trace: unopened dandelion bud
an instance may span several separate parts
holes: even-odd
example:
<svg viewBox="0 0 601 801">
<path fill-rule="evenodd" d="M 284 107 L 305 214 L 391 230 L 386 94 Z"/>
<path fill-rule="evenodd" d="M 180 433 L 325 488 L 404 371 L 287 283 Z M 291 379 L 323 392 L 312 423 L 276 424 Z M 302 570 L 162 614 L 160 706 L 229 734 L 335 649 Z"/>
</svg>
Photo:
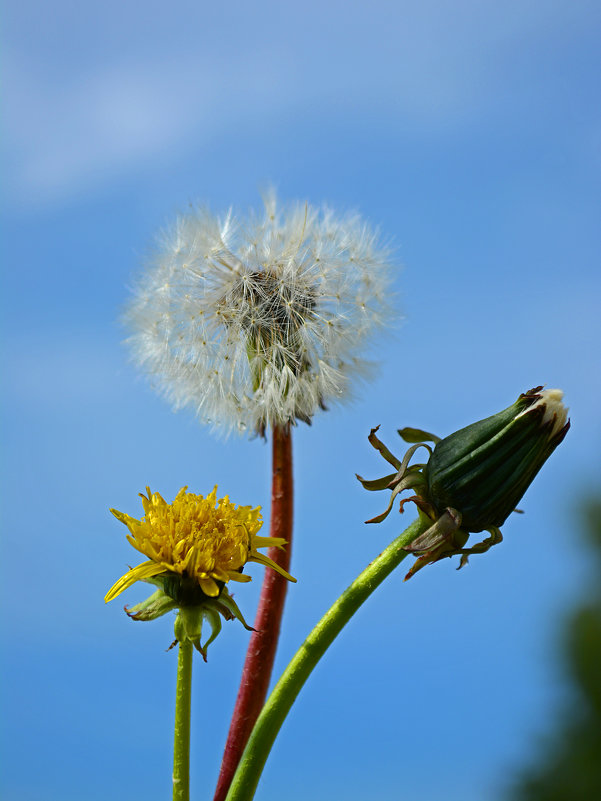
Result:
<svg viewBox="0 0 601 801">
<path fill-rule="evenodd" d="M 372 491 L 391 490 L 388 506 L 382 513 L 365 522 L 380 523 L 390 514 L 396 498 L 408 490 L 415 494 L 400 501 L 400 512 L 409 500 L 416 504 L 422 516 L 433 524 L 404 548 L 419 557 L 405 578 L 408 579 L 426 565 L 457 554 L 461 555 L 459 568 L 467 563 L 469 555 L 484 553 L 504 539 L 499 528 L 513 511 L 546 460 L 564 438 L 570 426 L 560 389 L 545 390 L 540 386 L 521 395 L 514 404 L 501 412 L 458 431 L 443 439 L 420 429 L 406 428 L 397 431 L 403 440 L 412 444 L 400 460 L 376 436 L 377 428 L 371 431 L 369 438 L 371 444 L 396 471 L 374 480 L 358 477 L 365 489 Z M 490 534 L 487 538 L 467 548 L 468 535 L 485 530 Z M 426 462 L 412 463 L 415 454 L 426 449 L 430 455 Z"/>
<path fill-rule="evenodd" d="M 437 443 L 425 469 L 428 501 L 439 511 L 449 508 L 457 510 L 461 516 L 461 527 L 467 532 L 478 532 L 495 527 L 500 527 L 515 508 L 541 467 L 569 430 L 566 407 L 562 403 L 563 392 L 556 389 L 547 390 L 537 387 L 521 395 L 513 405 L 495 415 L 461 429 Z"/>
</svg>

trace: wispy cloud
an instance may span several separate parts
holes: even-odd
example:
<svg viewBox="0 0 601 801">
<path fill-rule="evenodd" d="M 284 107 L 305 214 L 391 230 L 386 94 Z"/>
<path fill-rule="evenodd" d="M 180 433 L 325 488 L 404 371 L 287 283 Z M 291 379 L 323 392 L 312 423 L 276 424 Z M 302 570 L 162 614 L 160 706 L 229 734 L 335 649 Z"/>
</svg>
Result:
<svg viewBox="0 0 601 801">
<path fill-rule="evenodd" d="M 272 82 L 269 74 L 276 75 L 260 56 L 247 64 L 247 71 L 242 71 L 237 63 L 217 70 L 206 58 L 171 58 L 163 63 L 100 63 L 76 80 L 57 83 L 48 82 L 42 71 L 13 62 L 8 143 L 12 153 L 10 173 L 17 201 L 22 203 L 51 201 L 77 192 L 85 185 L 102 183 L 143 164 L 181 152 L 182 148 L 196 147 L 232 126 L 251 125 L 281 102 L 283 75 Z"/>
<path fill-rule="evenodd" d="M 69 15 L 58 3 L 59 24 L 49 34 L 52 47 L 34 37 L 16 34 L 6 57 L 8 142 L 11 153 L 9 179 L 17 204 L 45 203 L 72 196 L 155 162 L 176 158 L 227 132 L 272 128 L 285 113 L 318 120 L 324 112 L 359 116 L 377 112 L 383 123 L 434 131 L 467 124 L 490 107 L 494 87 L 511 68 L 514 49 L 554 36 L 568 18 L 579 16 L 564 3 L 551 10 L 543 1 L 516 8 L 466 0 L 451 6 L 440 2 L 406 3 L 399 7 L 379 0 L 358 7 L 334 1 L 323 7 L 313 0 L 303 3 L 302 12 L 274 2 L 229 3 L 224 10 L 196 7 L 168 9 L 152 1 L 142 22 L 138 9 L 107 0 L 102 18 Z M 69 44 L 96 36 L 88 53 Z M 115 47 L 116 30 L 129 34 Z M 544 10 L 545 28 L 539 24 Z"/>
</svg>

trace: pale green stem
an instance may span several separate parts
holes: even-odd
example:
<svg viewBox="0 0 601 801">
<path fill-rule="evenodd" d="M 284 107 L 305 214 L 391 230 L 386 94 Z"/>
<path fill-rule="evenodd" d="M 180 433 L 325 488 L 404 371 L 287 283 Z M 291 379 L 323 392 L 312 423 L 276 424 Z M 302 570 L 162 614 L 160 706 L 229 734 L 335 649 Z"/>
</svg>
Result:
<svg viewBox="0 0 601 801">
<path fill-rule="evenodd" d="M 231 785 L 226 801 L 250 801 L 253 797 L 265 763 L 280 728 L 297 696 L 313 669 L 345 625 L 369 596 L 399 564 L 408 554 L 402 549 L 432 525 L 432 521 L 421 515 L 375 559 L 342 594 L 314 628 L 290 662 L 269 697 L 255 725 Z"/>
<path fill-rule="evenodd" d="M 191 690 L 193 643 L 187 639 L 179 643 L 176 692 L 175 718 L 173 781 L 173 801 L 189 801 L 190 730 L 191 708 Z"/>
</svg>

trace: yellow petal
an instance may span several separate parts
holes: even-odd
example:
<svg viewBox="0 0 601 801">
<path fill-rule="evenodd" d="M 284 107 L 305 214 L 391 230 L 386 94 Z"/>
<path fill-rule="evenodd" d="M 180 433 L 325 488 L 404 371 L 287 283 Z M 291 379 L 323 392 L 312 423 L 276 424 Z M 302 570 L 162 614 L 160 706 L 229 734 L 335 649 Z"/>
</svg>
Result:
<svg viewBox="0 0 601 801">
<path fill-rule="evenodd" d="M 138 580 L 143 580 L 159 574 L 166 570 L 163 566 L 152 561 L 147 561 L 130 570 L 119 579 L 111 588 L 104 597 L 105 602 L 111 601 Z"/>
<path fill-rule="evenodd" d="M 141 542 L 134 537 L 130 535 L 126 535 L 126 538 L 131 545 L 137 550 L 144 555 L 152 559 L 155 555 L 156 551 L 157 550 L 152 547 L 152 543 L 150 543 L 146 540 Z"/>
<path fill-rule="evenodd" d="M 296 583 L 297 579 L 293 577 L 273 560 L 262 554 L 253 551 L 251 553 L 249 561 L 253 561 L 270 567 L 275 570 L 281 575 L 288 580 Z"/>
<path fill-rule="evenodd" d="M 252 580 L 250 576 L 236 571 L 231 571 L 228 575 L 228 580 L 236 581 L 242 583 L 246 583 Z"/>
<path fill-rule="evenodd" d="M 229 580 L 231 572 L 235 571 L 228 571 L 217 568 L 213 568 L 210 573 L 211 577 L 217 581 L 222 581 L 226 582 Z"/>
<path fill-rule="evenodd" d="M 210 578 L 205 579 L 200 579 L 199 584 L 201 589 L 207 596 L 212 597 L 218 597 L 220 590 L 218 586 L 214 580 Z"/>
<path fill-rule="evenodd" d="M 252 541 L 253 549 L 264 547 L 274 547 L 272 546 L 281 547 L 288 543 L 284 538 L 267 537 L 259 536 L 254 536 Z"/>
<path fill-rule="evenodd" d="M 127 514 L 111 508 L 110 511 L 117 519 L 128 527 L 133 534 L 133 529 L 140 526 L 141 524 L 140 520 L 133 518 Z"/>
</svg>

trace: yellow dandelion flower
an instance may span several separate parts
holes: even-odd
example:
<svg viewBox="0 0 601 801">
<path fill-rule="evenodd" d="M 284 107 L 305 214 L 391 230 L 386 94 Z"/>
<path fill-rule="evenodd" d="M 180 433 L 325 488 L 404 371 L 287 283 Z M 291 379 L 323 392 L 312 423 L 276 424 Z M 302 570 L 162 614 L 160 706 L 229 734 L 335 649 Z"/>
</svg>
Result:
<svg viewBox="0 0 601 801">
<path fill-rule="evenodd" d="M 105 596 L 105 602 L 110 601 L 138 580 L 151 581 L 159 576 L 178 579 L 198 587 L 206 598 L 217 598 L 228 581 L 248 582 L 252 579 L 241 572 L 248 561 L 256 562 L 272 568 L 291 581 L 297 581 L 267 556 L 259 552 L 260 548 L 285 545 L 285 539 L 257 536 L 262 524 L 261 507 L 239 506 L 231 503 L 228 496 L 217 500 L 217 485 L 207 497 L 187 492 L 187 487 L 181 488 L 172 503 L 167 503 L 159 493 L 152 493 L 147 486 L 147 495 L 140 494 L 145 514 L 140 520 L 111 508 L 111 513 L 130 529 L 127 538 L 131 545 L 146 556 L 148 560 L 131 569 L 114 584 Z"/>
</svg>

